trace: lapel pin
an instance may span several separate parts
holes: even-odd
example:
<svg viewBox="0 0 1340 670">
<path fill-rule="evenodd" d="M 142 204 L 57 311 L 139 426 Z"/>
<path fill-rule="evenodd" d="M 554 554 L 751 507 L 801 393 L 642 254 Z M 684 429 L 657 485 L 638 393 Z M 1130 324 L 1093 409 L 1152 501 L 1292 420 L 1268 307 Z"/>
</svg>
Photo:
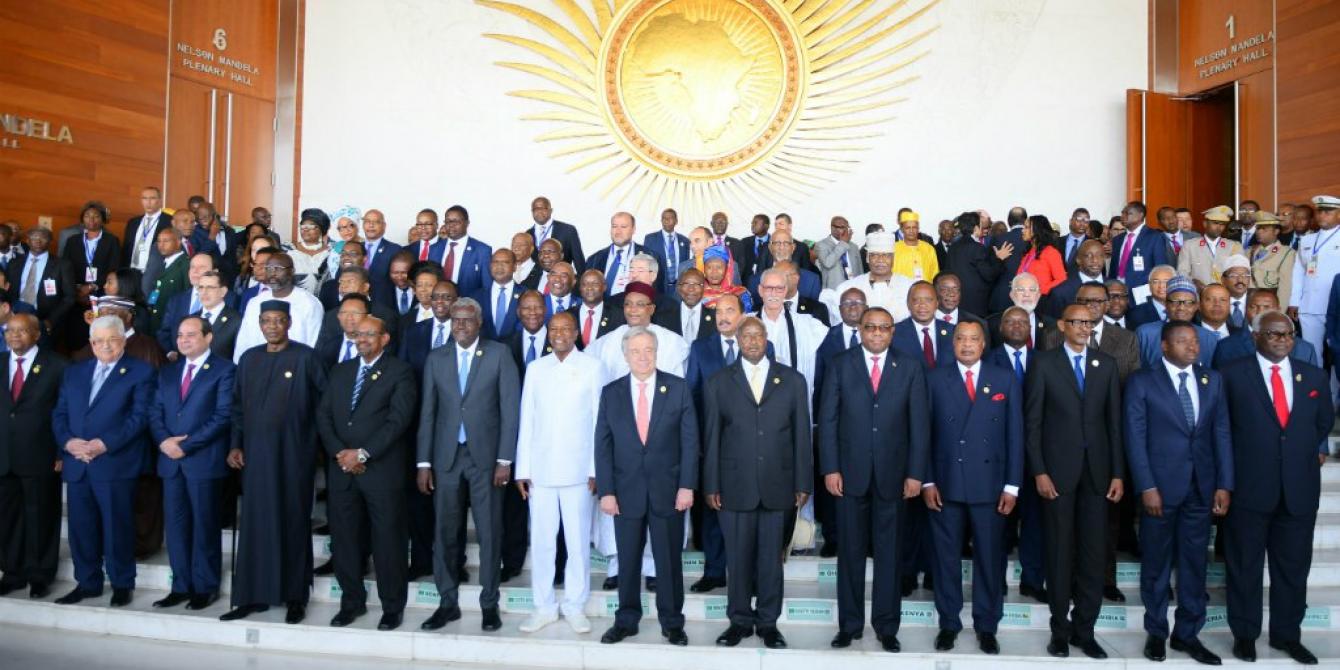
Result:
<svg viewBox="0 0 1340 670">
<path fill-rule="evenodd" d="M 983 387 L 982 389 L 982 393 L 987 394 L 991 393 L 990 392 L 990 388 L 988 387 Z"/>
<path fill-rule="evenodd" d="M 481 350 L 476 350 L 475 355 L 477 357 L 482 357 L 483 355 L 483 351 Z"/>
<path fill-rule="evenodd" d="M 202 369 L 206 370 L 210 367 L 208 363 L 207 363 L 202 366 Z"/>
<path fill-rule="evenodd" d="M 371 376 L 371 380 L 377 380 L 379 377 L 379 373 L 374 372 Z"/>
<path fill-rule="evenodd" d="M 1092 361 L 1091 365 L 1095 368 L 1099 367 L 1100 363 L 1101 362 L 1096 359 Z"/>
<path fill-rule="evenodd" d="M 39 365 L 35 365 L 32 369 L 32 374 L 39 374 L 41 370 L 41 366 Z"/>
<path fill-rule="evenodd" d="M 1208 376 L 1203 376 L 1202 375 L 1201 380 L 1202 385 L 1208 385 Z"/>
<path fill-rule="evenodd" d="M 285 379 L 292 378 L 292 372 L 290 371 L 286 371 L 285 370 L 284 375 Z"/>
<path fill-rule="evenodd" d="M 706 315 L 705 318 L 706 321 L 711 322 L 712 320 L 712 316 L 710 315 Z"/>
<path fill-rule="evenodd" d="M 607 325 L 607 320 L 604 318 L 602 318 L 601 325 L 603 327 Z"/>
<path fill-rule="evenodd" d="M 940 334 L 941 336 L 945 336 L 948 334 L 947 331 L 948 330 L 942 329 L 940 330 Z"/>
<path fill-rule="evenodd" d="M 225 316 L 220 316 L 219 319 L 220 323 L 226 323 L 229 317 Z"/>
<path fill-rule="evenodd" d="M 773 380 L 774 385 L 780 384 L 780 378 L 778 377 L 774 377 Z"/>
<path fill-rule="evenodd" d="M 660 386 L 659 391 L 663 394 L 667 393 L 667 387 L 665 386 Z"/>
<path fill-rule="evenodd" d="M 120 368 L 118 373 L 123 375 L 126 373 L 126 369 L 124 368 Z"/>
<path fill-rule="evenodd" d="M 1296 374 L 1294 379 L 1298 382 L 1300 382 L 1303 380 L 1301 374 Z"/>
</svg>

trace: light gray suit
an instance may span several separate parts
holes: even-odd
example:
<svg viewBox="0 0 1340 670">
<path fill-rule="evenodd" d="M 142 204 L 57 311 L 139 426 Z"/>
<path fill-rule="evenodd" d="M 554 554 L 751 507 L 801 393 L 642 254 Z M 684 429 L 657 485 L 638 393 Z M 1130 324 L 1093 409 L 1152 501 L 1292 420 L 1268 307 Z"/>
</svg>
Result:
<svg viewBox="0 0 1340 670">
<path fill-rule="evenodd" d="M 866 273 L 861 259 L 860 248 L 852 242 L 836 243 L 831 235 L 817 242 L 815 246 L 817 253 L 817 266 L 820 271 L 823 289 L 835 289 L 847 279 Z M 842 254 L 847 253 L 849 267 L 848 274 L 844 276 L 842 264 Z"/>
<path fill-rule="evenodd" d="M 504 488 L 493 487 L 492 478 L 496 461 L 514 461 L 519 424 L 520 386 L 516 365 L 507 346 L 480 337 L 469 367 L 464 398 L 460 390 L 458 370 L 459 349 L 454 341 L 431 352 L 425 361 L 416 463 L 430 465 L 435 481 L 434 502 L 436 517 L 434 548 L 434 575 L 442 607 L 458 606 L 458 531 L 464 520 L 460 502 L 462 486 L 467 487 L 480 549 L 481 608 L 496 608 L 499 600 L 500 550 Z M 466 444 L 457 443 L 462 421 L 466 432 Z"/>
</svg>

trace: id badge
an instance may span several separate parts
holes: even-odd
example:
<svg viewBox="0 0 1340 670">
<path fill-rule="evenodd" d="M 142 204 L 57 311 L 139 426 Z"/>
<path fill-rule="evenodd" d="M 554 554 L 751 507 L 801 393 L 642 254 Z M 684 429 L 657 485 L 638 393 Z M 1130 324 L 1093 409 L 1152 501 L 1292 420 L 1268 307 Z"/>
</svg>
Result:
<svg viewBox="0 0 1340 670">
<path fill-rule="evenodd" d="M 52 297 L 56 296 L 57 290 L 56 281 L 53 279 L 44 279 L 42 283 L 44 294 L 48 297 Z"/>
<path fill-rule="evenodd" d="M 1137 254 L 1132 260 L 1133 270 L 1136 272 L 1142 272 L 1145 270 L 1145 266 L 1143 256 Z"/>
<path fill-rule="evenodd" d="M 1315 256 L 1309 260 L 1307 264 L 1307 269 L 1306 271 L 1309 276 L 1315 276 L 1317 273 L 1318 265 L 1318 261 Z"/>
<path fill-rule="evenodd" d="M 91 266 L 86 268 L 85 277 L 85 283 L 97 283 L 97 268 Z"/>
</svg>

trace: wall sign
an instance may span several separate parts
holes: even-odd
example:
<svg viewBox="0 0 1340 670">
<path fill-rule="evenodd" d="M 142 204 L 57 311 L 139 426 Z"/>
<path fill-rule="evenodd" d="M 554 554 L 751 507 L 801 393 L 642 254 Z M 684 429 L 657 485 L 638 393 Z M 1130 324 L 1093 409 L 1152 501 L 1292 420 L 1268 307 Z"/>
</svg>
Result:
<svg viewBox="0 0 1340 670">
<path fill-rule="evenodd" d="M 23 139 L 30 139 L 53 142 L 60 144 L 74 144 L 73 136 L 69 126 L 62 124 L 54 124 L 50 121 L 16 114 L 6 113 L 0 115 L 0 125 L 3 129 L 3 134 L 0 138 L 0 148 L 7 148 L 16 149 L 21 147 Z"/>
</svg>

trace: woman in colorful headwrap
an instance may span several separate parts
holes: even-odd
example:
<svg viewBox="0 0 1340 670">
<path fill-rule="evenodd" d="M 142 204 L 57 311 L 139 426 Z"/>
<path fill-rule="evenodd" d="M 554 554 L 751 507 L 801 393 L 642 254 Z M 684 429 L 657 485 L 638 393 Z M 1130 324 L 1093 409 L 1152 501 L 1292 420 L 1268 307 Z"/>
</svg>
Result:
<svg viewBox="0 0 1340 670">
<path fill-rule="evenodd" d="M 734 285 L 731 280 L 733 272 L 733 262 L 724 246 L 715 245 L 704 249 L 702 263 L 706 282 L 702 302 L 707 307 L 714 308 L 716 299 L 725 294 L 733 294 L 739 297 L 746 313 L 753 311 L 750 293 L 742 286 Z"/>
<path fill-rule="evenodd" d="M 362 218 L 361 211 L 355 207 L 347 205 L 329 214 L 329 219 L 333 224 L 336 230 L 338 239 L 331 242 L 331 252 L 337 257 L 341 253 L 345 243 L 349 241 L 359 240 L 359 223 Z"/>
</svg>

